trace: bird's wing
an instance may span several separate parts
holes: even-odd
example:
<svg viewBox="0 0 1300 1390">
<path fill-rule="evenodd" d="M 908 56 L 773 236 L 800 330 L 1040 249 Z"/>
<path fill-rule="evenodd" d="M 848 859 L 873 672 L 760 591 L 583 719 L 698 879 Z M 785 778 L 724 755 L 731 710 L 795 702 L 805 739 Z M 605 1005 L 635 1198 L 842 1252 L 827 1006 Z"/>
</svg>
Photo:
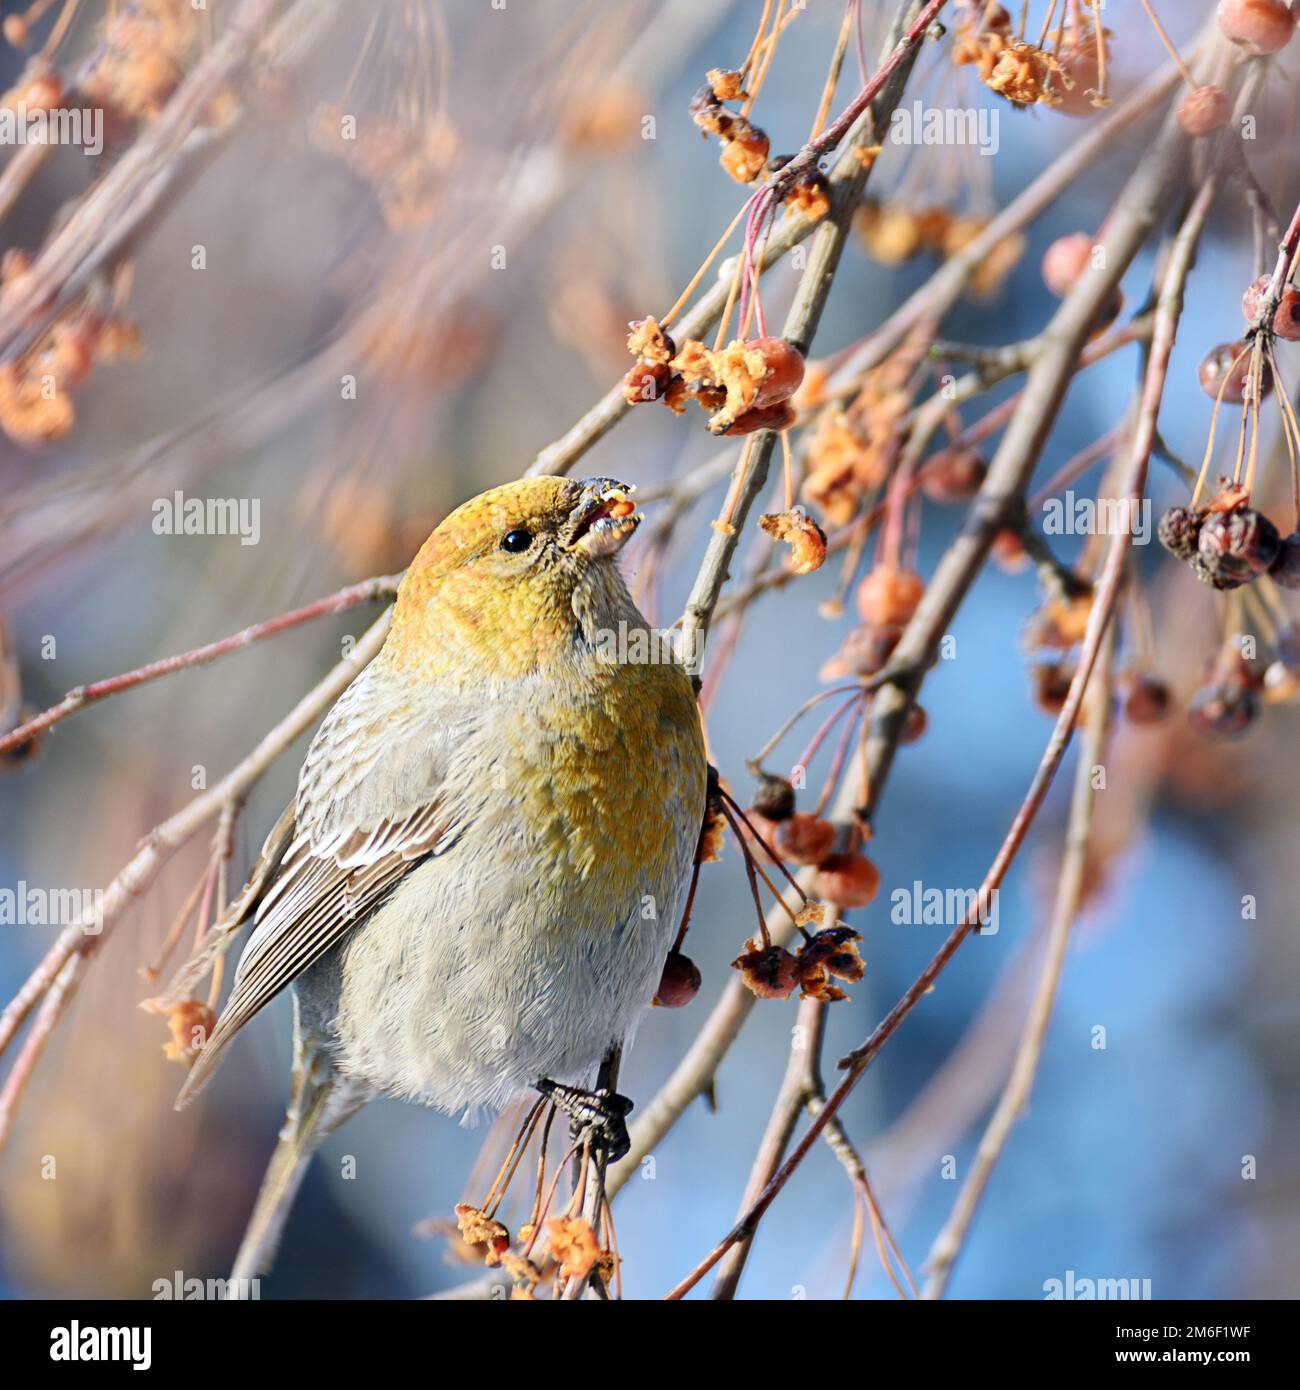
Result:
<svg viewBox="0 0 1300 1390">
<path fill-rule="evenodd" d="M 234 988 L 176 1103 L 183 1107 L 208 1081 L 233 1035 L 265 1005 L 370 914 L 418 861 L 449 843 L 465 820 L 465 793 L 448 794 L 448 771 L 476 716 L 467 709 L 441 709 L 433 720 L 427 698 L 379 714 L 365 673 L 340 698 L 313 741 L 300 776 L 293 836 L 257 904 L 254 928 L 236 970 Z"/>
</svg>

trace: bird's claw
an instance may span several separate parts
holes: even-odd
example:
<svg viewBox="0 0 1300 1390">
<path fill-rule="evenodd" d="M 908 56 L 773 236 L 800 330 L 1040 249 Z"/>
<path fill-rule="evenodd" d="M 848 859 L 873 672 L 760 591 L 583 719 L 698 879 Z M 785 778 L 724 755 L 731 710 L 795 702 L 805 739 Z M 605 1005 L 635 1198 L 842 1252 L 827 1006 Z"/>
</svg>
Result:
<svg viewBox="0 0 1300 1390">
<path fill-rule="evenodd" d="M 633 1102 L 628 1098 L 608 1089 L 588 1090 L 544 1079 L 538 1083 L 537 1089 L 571 1118 L 570 1133 L 575 1145 L 581 1147 L 587 1144 L 603 1152 L 608 1162 L 616 1162 L 629 1152 L 631 1145 L 625 1119 L 633 1108 Z"/>
</svg>

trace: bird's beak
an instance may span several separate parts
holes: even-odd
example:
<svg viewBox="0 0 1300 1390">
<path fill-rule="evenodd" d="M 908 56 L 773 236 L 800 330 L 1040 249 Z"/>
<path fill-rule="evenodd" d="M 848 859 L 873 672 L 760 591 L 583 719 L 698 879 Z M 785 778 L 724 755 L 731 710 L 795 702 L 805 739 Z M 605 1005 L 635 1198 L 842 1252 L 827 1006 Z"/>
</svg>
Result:
<svg viewBox="0 0 1300 1390">
<path fill-rule="evenodd" d="M 565 549 L 579 551 L 593 559 L 615 554 L 635 531 L 642 518 L 630 496 L 634 488 L 610 478 L 596 478 L 583 481 L 579 499 L 571 511 L 564 529 Z"/>
</svg>

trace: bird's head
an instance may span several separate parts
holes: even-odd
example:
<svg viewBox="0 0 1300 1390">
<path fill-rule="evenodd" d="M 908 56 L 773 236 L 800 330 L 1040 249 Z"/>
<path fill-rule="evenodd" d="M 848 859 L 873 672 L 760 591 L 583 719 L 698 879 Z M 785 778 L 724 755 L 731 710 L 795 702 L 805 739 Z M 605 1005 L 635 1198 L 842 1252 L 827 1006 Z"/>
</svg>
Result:
<svg viewBox="0 0 1300 1390">
<path fill-rule="evenodd" d="M 480 494 L 450 513 L 432 533 L 411 564 L 399 589 L 386 655 L 389 661 L 442 674 L 499 675 L 524 674 L 571 652 L 576 636 L 635 614 L 614 558 L 641 522 L 626 485 L 609 478 L 573 479 L 537 476 L 512 482 Z"/>
</svg>

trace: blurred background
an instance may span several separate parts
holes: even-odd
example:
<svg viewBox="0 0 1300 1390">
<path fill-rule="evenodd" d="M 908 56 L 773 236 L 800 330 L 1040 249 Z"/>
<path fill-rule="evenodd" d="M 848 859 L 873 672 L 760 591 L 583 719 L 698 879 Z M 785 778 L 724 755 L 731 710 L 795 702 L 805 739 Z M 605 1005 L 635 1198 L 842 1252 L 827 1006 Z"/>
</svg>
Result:
<svg viewBox="0 0 1300 1390">
<path fill-rule="evenodd" d="M 0 617 L 30 711 L 77 685 L 216 638 L 365 577 L 399 570 L 438 519 L 472 492 L 516 476 L 627 369 L 626 323 L 672 303 L 743 199 L 686 112 L 707 69 L 741 62 L 763 7 L 754 0 L 380 2 L 265 25 L 285 60 L 245 82 L 238 118 L 213 103 L 204 141 L 132 234 L 129 283 L 100 271 L 90 282 L 138 336 L 137 351 L 96 367 L 74 393 L 75 419 L 42 443 L 7 428 L 0 445 Z M 1185 704 L 1218 640 L 1215 604 L 1153 544 L 1139 548 L 1155 615 L 1156 669 L 1177 692 L 1172 719 L 1149 729 L 1118 724 L 1099 803 L 1096 879 L 1073 942 L 1032 1103 L 1012 1134 L 951 1285 L 952 1297 L 1041 1298 L 1051 1278 L 1149 1278 L 1155 1297 L 1294 1297 L 1300 1290 L 1300 1152 L 1297 1142 L 1297 712 L 1271 705 L 1244 741 L 1214 745 L 1187 732 Z M 149 1297 L 155 1279 L 225 1275 L 284 1109 L 290 1024 L 287 998 L 253 1022 L 199 1105 L 173 1112 L 182 1070 L 164 1057 L 165 1027 L 136 1006 L 152 991 L 141 978 L 208 859 L 206 830 L 171 860 L 105 943 L 33 1078 L 0 1166 L 0 1290 L 8 1296 Z M 0 885 L 104 886 L 151 828 L 240 761 L 378 612 L 362 607 L 110 700 L 66 723 L 0 781 Z M 928 732 L 901 752 L 875 826 L 881 897 L 855 916 L 868 974 L 829 1015 L 828 1064 L 863 1038 L 927 962 L 949 928 L 891 922 L 894 888 L 977 885 L 1017 808 L 1052 726 L 1035 702 L 1020 633 L 1039 600 L 1035 576 L 988 566 L 953 626 L 958 651 L 924 685 Z M 1001 898 L 998 932 L 972 939 L 875 1063 L 843 1113 L 914 1270 L 950 1209 L 975 1142 L 1011 1064 L 1038 962 L 1072 770 L 1067 766 Z M 427 1226 L 462 1199 L 485 1133 L 408 1104 L 378 1102 L 336 1134 L 312 1169 L 263 1297 L 420 1297 L 474 1276 Z M 626 1188 L 615 1208 L 627 1295 L 654 1298 L 685 1274 L 730 1225 L 786 1062 L 795 1003 L 761 1003 L 719 1072 L 715 1111 L 698 1101 L 654 1153 L 653 1175 Z M 743 764 L 808 694 L 853 620 L 817 616 L 839 579 L 832 566 L 763 597 L 751 611 L 708 715 L 713 757 L 744 801 L 751 792 Z M 931 44 L 907 94 L 998 111 L 998 155 L 885 145 L 871 191 L 986 216 L 1025 186 L 1098 117 L 1011 108 Z M 1240 333 L 1239 293 L 1257 272 L 1245 201 L 1233 186 L 1220 199 L 1191 279 L 1160 426 L 1171 451 L 1199 464 L 1212 410 L 1195 370 L 1208 347 Z M 830 1151 L 816 1148 L 764 1221 L 741 1291 L 744 1297 L 838 1297 L 847 1274 L 854 1194 Z M 1055 309 L 1038 264 L 1056 236 L 1097 227 L 1154 131 L 1150 120 L 1129 132 L 1028 230 L 1024 255 L 988 297 L 966 299 L 943 327 L 953 341 L 997 345 L 1034 335 Z M 689 947 L 705 983 L 691 1007 L 650 1014 L 626 1063 L 621 1089 L 644 1106 L 698 1031 L 753 923 L 735 845 L 704 876 Z M 2 247 L 32 253 L 156 115 L 143 104 L 97 159 L 57 148 L 13 190 L 15 150 L 0 150 Z M 779 151 L 805 141 L 844 7 L 811 0 L 785 33 L 755 114 Z M 578 465 L 647 487 L 709 464 L 720 450 L 696 416 L 638 409 Z M 815 344 L 818 357 L 861 339 L 935 270 L 932 257 L 883 266 L 856 240 L 847 250 Z M 1039 481 L 1122 419 L 1141 364 L 1131 346 L 1078 376 L 1039 466 Z M 1263 84 L 1255 173 L 1285 223 L 1300 191 L 1294 146 L 1298 45 Z M 260 539 L 155 534 L 155 500 L 188 496 L 259 499 Z M 679 612 L 724 489 L 719 480 L 678 525 L 646 611 L 665 624 Z M 305 738 L 254 789 L 236 827 L 233 872 L 239 877 L 292 792 Z M 1114 93 L 1135 90 L 1165 58 L 1136 4 L 1110 7 Z M 55 937 L 56 927 L 0 926 L 0 988 L 8 999 Z M 104 49 L 103 6 L 77 9 L 54 61 L 67 74 Z M 232 6 L 222 2 L 166 42 L 184 70 L 224 39 Z M 959 522 L 960 509 L 925 506 L 917 567 L 927 575 Z M 1184 50 L 1214 4 L 1159 5 Z M 779 323 L 799 276 L 783 263 L 764 285 L 768 321 Z M 864 48 L 874 61 L 893 5 L 865 3 Z M 894 1297 L 867 1244 L 856 1296 Z M 1148 250 L 1125 279 L 1127 306 L 1142 304 L 1153 271 Z M 1155 512 L 1186 497 L 1183 482 L 1154 465 Z M 24 82 L 29 50 L 5 46 L 3 85 Z M 360 138 L 340 153 L 339 115 L 356 111 Z M 834 108 L 858 89 L 850 60 Z"/>
</svg>

